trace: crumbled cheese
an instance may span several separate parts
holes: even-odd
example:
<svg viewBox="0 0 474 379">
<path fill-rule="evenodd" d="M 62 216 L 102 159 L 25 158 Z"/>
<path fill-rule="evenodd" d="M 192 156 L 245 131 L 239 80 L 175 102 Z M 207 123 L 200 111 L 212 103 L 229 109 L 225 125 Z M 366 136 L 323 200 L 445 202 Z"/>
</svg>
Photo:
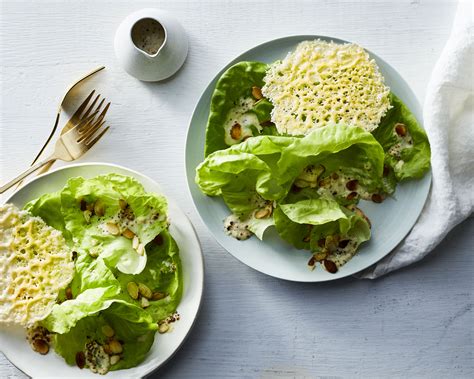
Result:
<svg viewBox="0 0 474 379">
<path fill-rule="evenodd" d="M 288 54 L 286 58 L 271 65 L 264 79 L 263 93 L 274 105 L 271 116 L 279 132 L 294 135 L 305 135 L 317 128 L 340 122 L 361 127 L 368 131 L 374 130 L 379 124 L 381 119 L 390 107 L 389 90 L 375 62 L 362 47 L 355 44 L 339 44 L 318 40 L 301 42 L 294 52 Z"/>
</svg>

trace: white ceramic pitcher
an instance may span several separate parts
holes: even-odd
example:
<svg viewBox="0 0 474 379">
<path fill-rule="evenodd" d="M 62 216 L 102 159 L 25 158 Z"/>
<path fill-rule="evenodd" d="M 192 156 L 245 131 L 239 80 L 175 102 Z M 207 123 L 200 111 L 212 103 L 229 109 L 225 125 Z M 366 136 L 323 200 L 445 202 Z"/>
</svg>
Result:
<svg viewBox="0 0 474 379">
<path fill-rule="evenodd" d="M 188 40 L 184 29 L 175 17 L 165 11 L 152 8 L 146 8 L 133 13 L 126 17 L 117 29 L 115 36 L 115 51 L 118 61 L 129 74 L 142 81 L 159 81 L 168 78 L 178 71 L 185 61 L 188 50 Z"/>
</svg>

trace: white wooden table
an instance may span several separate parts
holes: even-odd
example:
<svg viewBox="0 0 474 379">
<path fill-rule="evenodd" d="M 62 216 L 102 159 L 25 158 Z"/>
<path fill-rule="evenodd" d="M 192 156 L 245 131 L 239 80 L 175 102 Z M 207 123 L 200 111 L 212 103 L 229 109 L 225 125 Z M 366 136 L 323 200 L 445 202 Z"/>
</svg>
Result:
<svg viewBox="0 0 474 379">
<path fill-rule="evenodd" d="M 430 257 L 418 264 L 374 281 L 350 279 L 316 285 L 285 282 L 264 276 L 239 263 L 218 246 L 194 211 L 184 178 L 184 143 L 189 118 L 201 92 L 218 70 L 239 53 L 261 42 L 290 34 L 324 34 L 358 42 L 391 63 L 407 80 L 422 101 L 433 66 L 448 36 L 456 3 L 418 0 L 384 2 L 288 1 L 250 2 L 201 1 L 123 2 L 114 1 L 36 2 L 2 1 L 0 11 L 1 120 L 0 127 L 0 176 L 2 182 L 26 167 L 48 134 L 59 99 L 67 85 L 79 75 L 100 64 L 105 64 L 108 69 L 80 93 L 85 94 L 93 85 L 113 102 L 108 119 L 113 128 L 97 149 L 90 152 L 83 160 L 113 162 L 138 170 L 156 179 L 182 206 L 197 228 L 206 259 L 206 285 L 202 310 L 190 338 L 172 361 L 157 372 L 155 377 L 198 378 L 415 377 L 468 377 L 473 375 L 472 254 L 474 227 L 472 218 L 455 229 Z M 118 67 L 113 50 L 114 31 L 122 19 L 135 9 L 159 6 L 172 12 L 181 20 L 190 37 L 190 54 L 183 68 L 173 79 L 163 83 L 148 84 L 136 81 Z M 0 378 L 24 378 L 22 374 L 0 355 Z"/>
</svg>

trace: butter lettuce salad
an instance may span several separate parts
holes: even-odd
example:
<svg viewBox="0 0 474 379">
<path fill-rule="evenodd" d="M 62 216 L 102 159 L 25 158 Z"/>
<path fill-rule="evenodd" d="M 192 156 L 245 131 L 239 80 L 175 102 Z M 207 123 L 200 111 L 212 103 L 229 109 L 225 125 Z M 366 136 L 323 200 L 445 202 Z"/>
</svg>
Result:
<svg viewBox="0 0 474 379">
<path fill-rule="evenodd" d="M 376 63 L 363 48 L 355 44 L 340 44 L 317 40 L 302 42 L 283 59 L 270 64 L 259 62 L 239 62 L 225 71 L 218 81 L 211 99 L 210 110 L 206 131 L 205 159 L 196 169 L 195 183 L 205 195 L 222 197 L 231 214 L 223 221 L 224 232 L 240 241 L 254 236 L 262 240 L 266 229 L 274 227 L 284 242 L 312 253 L 308 262 L 309 269 L 314 269 L 318 264 L 328 272 L 335 273 L 357 253 L 360 245 L 371 238 L 371 222 L 359 207 L 360 200 L 380 203 L 393 195 L 399 182 L 421 178 L 430 168 L 430 147 L 426 134 L 410 110 L 388 87 Z"/>
<path fill-rule="evenodd" d="M 169 231 L 166 200 L 163 196 L 146 192 L 141 184 L 133 178 L 116 174 L 108 174 L 89 179 L 78 177 L 70 179 L 61 191 L 46 194 L 26 204 L 23 212 L 28 214 L 60 232 L 63 243 L 69 250 L 69 261 L 73 266 L 69 282 L 55 294 L 55 300 L 47 313 L 33 323 L 26 323 L 28 340 L 35 351 L 45 355 L 51 348 L 68 363 L 100 374 L 136 366 L 145 359 L 154 341 L 156 333 L 165 333 L 172 330 L 173 323 L 179 320 L 177 309 L 182 293 L 182 272 L 178 246 Z M 47 276 L 49 267 L 37 265 L 28 271 L 39 277 Z M 27 239 L 27 244 L 36 243 L 32 256 L 39 255 L 43 245 Z"/>
</svg>

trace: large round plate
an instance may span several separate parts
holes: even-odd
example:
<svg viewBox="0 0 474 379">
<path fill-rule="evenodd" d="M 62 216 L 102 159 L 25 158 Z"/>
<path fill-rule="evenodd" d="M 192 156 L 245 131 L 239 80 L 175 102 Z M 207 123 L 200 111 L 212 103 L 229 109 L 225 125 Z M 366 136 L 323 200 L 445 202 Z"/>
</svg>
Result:
<svg viewBox="0 0 474 379">
<path fill-rule="evenodd" d="M 141 364 L 134 368 L 109 372 L 105 375 L 112 378 L 135 377 L 142 377 L 165 363 L 179 348 L 192 328 L 200 306 L 203 288 L 203 258 L 199 242 L 192 225 L 188 219 L 172 199 L 165 194 L 168 200 L 169 209 L 168 213 L 171 222 L 170 231 L 179 246 L 183 272 L 183 297 L 177 309 L 181 319 L 174 324 L 172 332 L 164 334 L 157 334 L 151 350 L 147 357 Z M 61 378 L 82 377 L 99 377 L 87 369 L 81 370 L 77 367 L 67 365 L 63 358 L 52 352 L 43 357 L 31 349 L 25 338 L 25 332 L 23 328 L 14 329 L 0 329 L 0 348 L 10 361 L 23 372 L 32 377 L 56 377 Z M 46 174 L 31 181 L 6 201 L 21 207 L 27 202 L 49 192 L 57 191 L 63 187 L 69 178 L 79 176 L 90 178 L 101 174 L 116 173 L 130 176 L 136 178 L 145 188 L 149 192 L 162 193 L 158 184 L 151 179 L 139 173 L 120 166 L 98 163 L 92 163 L 67 166 Z"/>
<path fill-rule="evenodd" d="M 372 223 L 372 237 L 370 241 L 362 245 L 358 254 L 335 274 L 330 274 L 319 268 L 313 271 L 308 270 L 307 263 L 311 255 L 309 252 L 295 249 L 280 239 L 274 229 L 267 230 L 263 242 L 254 237 L 245 241 L 238 241 L 226 235 L 223 228 L 223 220 L 230 213 L 222 199 L 207 197 L 201 193 L 194 181 L 195 169 L 204 157 L 205 130 L 209 112 L 210 100 L 217 80 L 228 67 L 240 61 L 259 61 L 270 63 L 283 58 L 296 47 L 299 42 L 318 38 L 339 43 L 348 42 L 339 39 L 313 35 L 304 35 L 281 38 L 265 43 L 247 51 L 236 58 L 218 73 L 202 94 L 191 119 L 186 142 L 186 171 L 188 184 L 195 206 L 203 221 L 220 244 L 235 257 L 247 265 L 265 274 L 284 279 L 303 282 L 317 282 L 338 279 L 358 272 L 375 263 L 388 254 L 406 235 L 414 225 L 422 209 L 428 194 L 432 175 L 427 174 L 420 180 L 409 181 L 399 185 L 394 198 L 386 200 L 381 205 L 368 202 L 361 202 L 361 208 L 366 212 Z M 421 123 L 421 109 L 416 97 L 408 85 L 393 67 L 377 56 L 369 51 L 370 56 L 375 59 L 390 89 L 404 101 Z"/>
</svg>

